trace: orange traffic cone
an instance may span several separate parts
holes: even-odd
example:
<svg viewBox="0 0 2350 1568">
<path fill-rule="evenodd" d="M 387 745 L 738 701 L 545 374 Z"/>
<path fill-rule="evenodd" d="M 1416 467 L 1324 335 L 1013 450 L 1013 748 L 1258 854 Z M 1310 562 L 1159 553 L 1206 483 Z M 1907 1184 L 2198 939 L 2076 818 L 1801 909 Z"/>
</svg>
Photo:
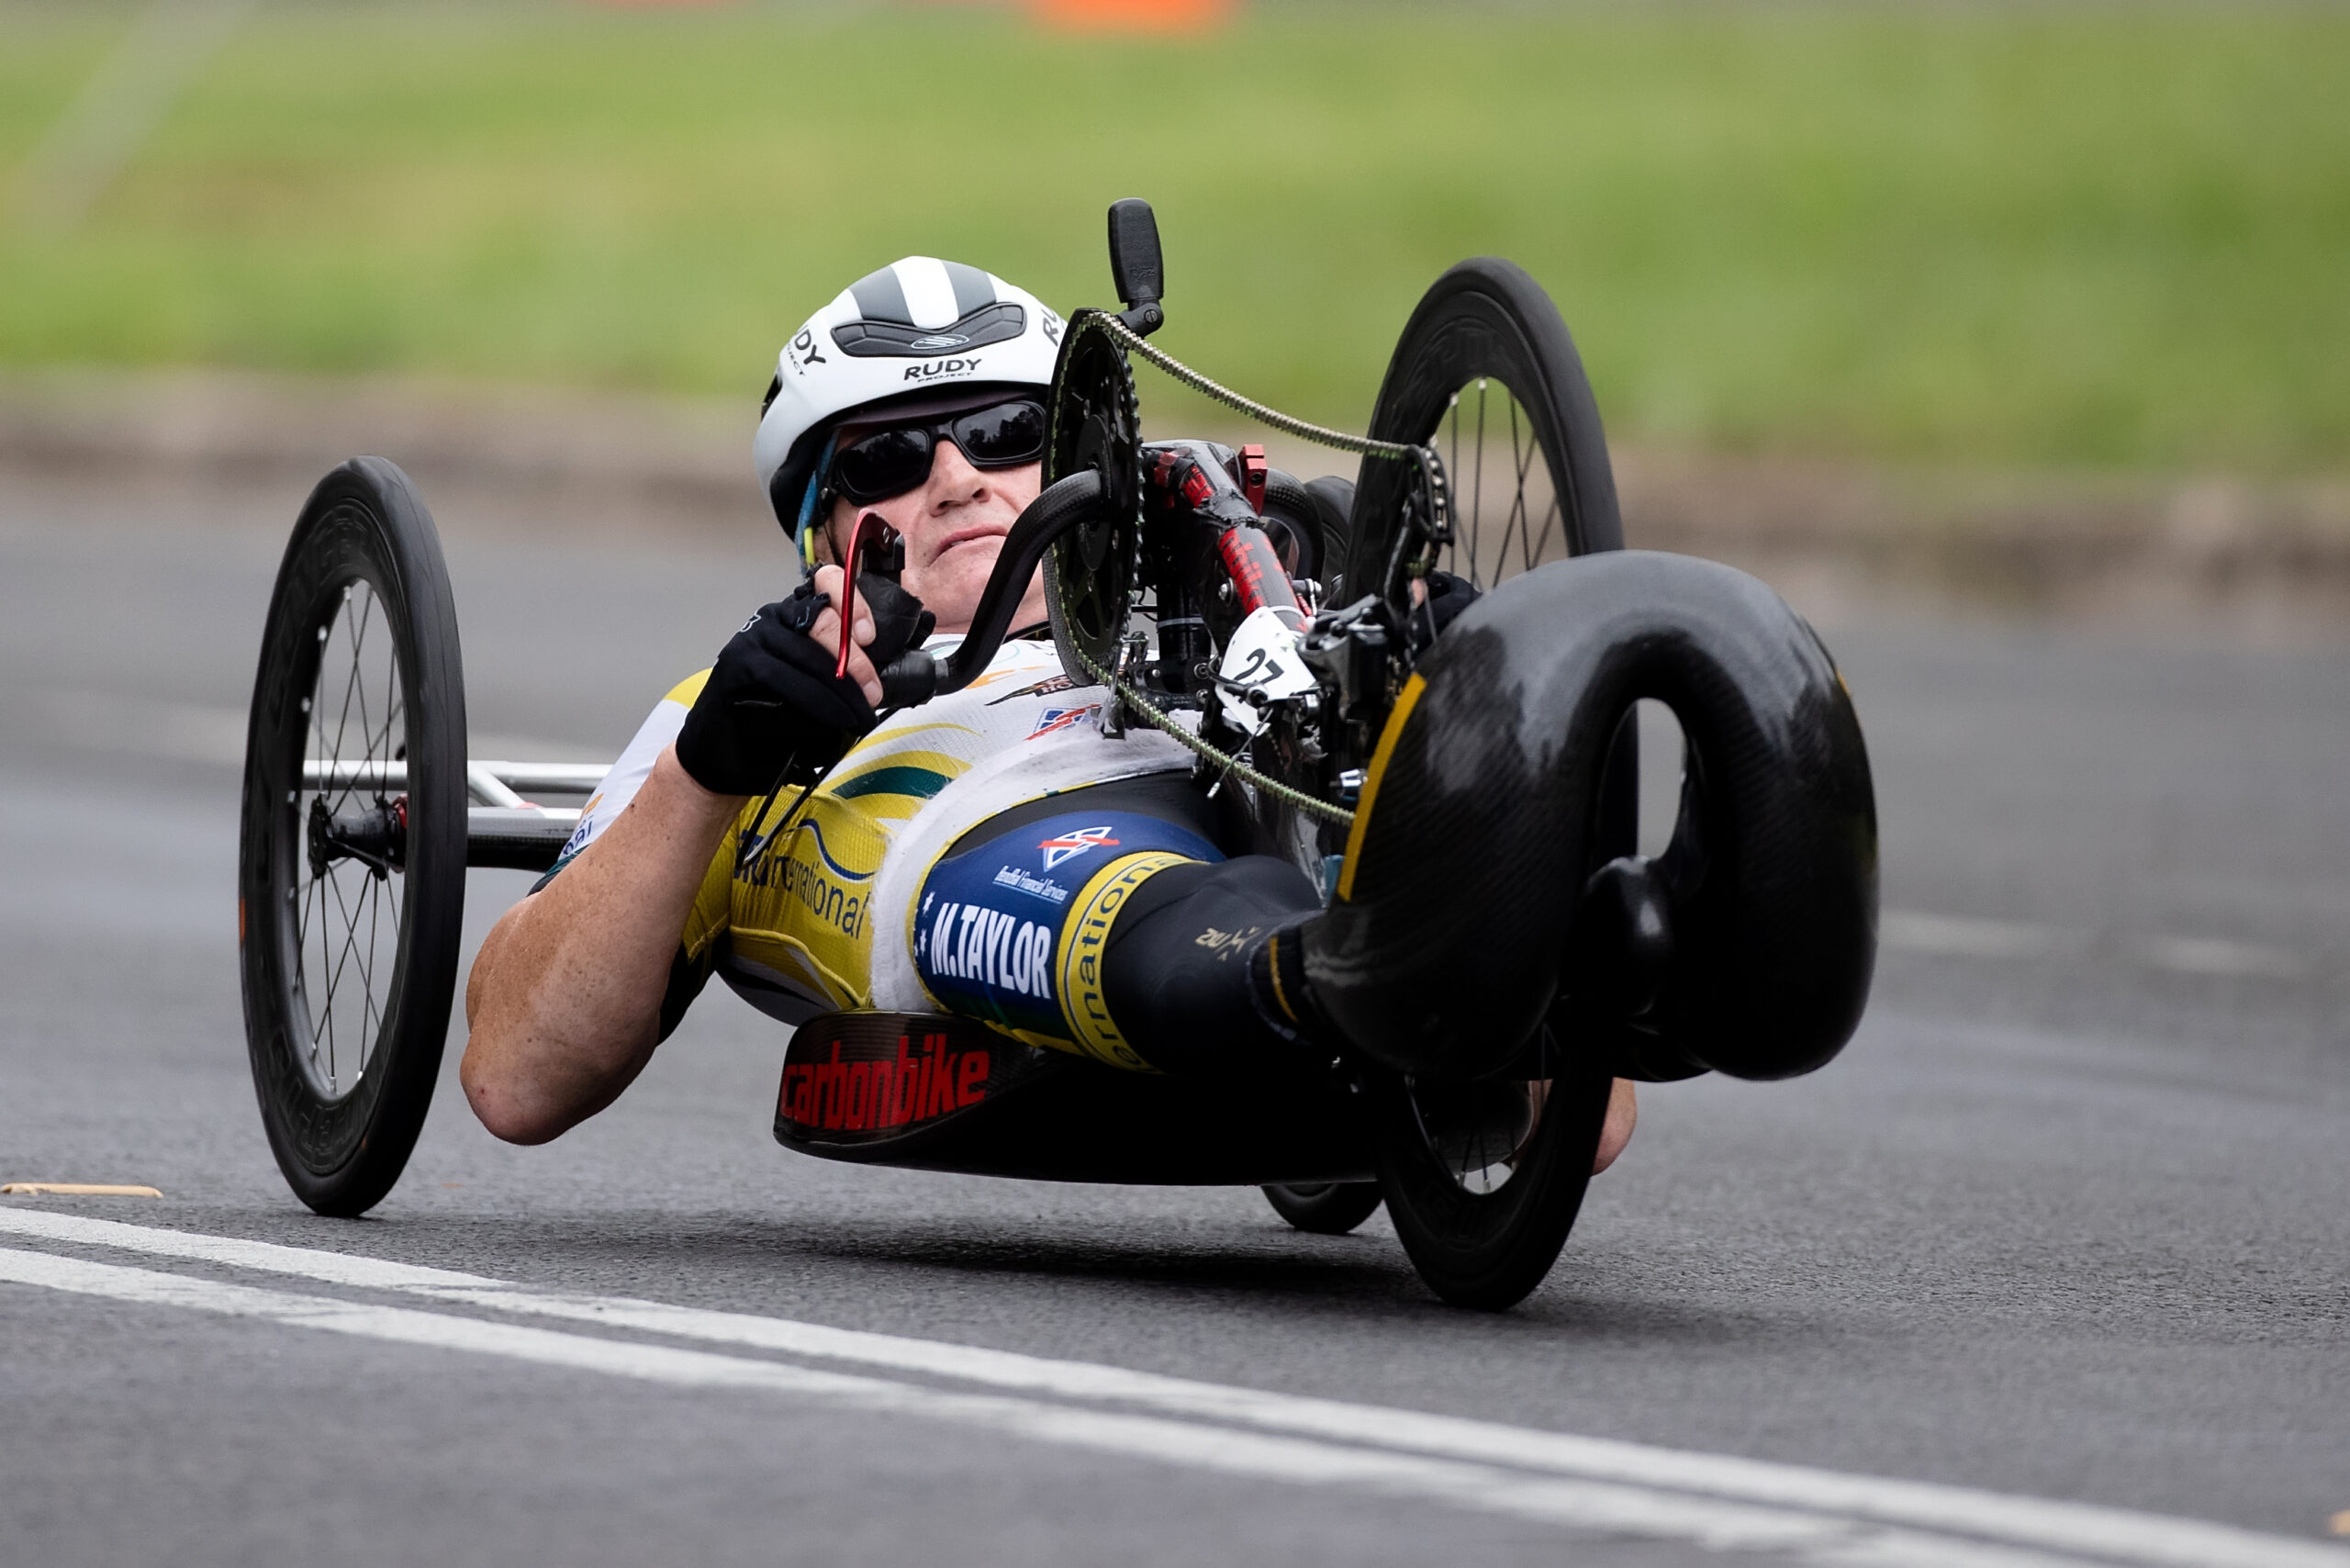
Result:
<svg viewBox="0 0 2350 1568">
<path fill-rule="evenodd" d="M 1029 10 L 1046 26 L 1074 30 L 1182 32 L 1205 30 L 1225 22 L 1237 9 L 1237 0 L 1030 0 Z"/>
</svg>

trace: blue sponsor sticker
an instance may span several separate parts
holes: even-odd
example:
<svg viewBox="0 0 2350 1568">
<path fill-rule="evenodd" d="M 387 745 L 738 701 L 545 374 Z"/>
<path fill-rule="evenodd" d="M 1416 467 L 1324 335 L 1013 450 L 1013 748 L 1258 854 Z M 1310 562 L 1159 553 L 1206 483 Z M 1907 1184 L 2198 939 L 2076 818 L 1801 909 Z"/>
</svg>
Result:
<svg viewBox="0 0 2350 1568">
<path fill-rule="evenodd" d="M 1105 867 L 1136 853 L 1169 853 L 1203 862 L 1225 858 L 1213 845 L 1181 825 L 1129 812 L 1101 811 L 1057 815 L 998 834 L 934 865 L 922 888 L 912 931 L 912 952 L 919 976 L 931 995 L 949 1011 L 1013 1029 L 1068 1037 L 1054 977 L 1063 924 L 1076 894 Z"/>
</svg>

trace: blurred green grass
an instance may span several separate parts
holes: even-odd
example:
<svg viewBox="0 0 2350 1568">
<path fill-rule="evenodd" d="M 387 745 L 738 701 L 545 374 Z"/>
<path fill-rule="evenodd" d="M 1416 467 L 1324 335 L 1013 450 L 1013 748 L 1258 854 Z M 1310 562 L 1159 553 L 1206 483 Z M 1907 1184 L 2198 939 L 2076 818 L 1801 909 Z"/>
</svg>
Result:
<svg viewBox="0 0 2350 1568">
<path fill-rule="evenodd" d="M 1116 196 L 1150 196 L 1167 239 L 1170 350 L 1249 393 L 1316 417 L 1360 424 L 1404 316 L 1436 273 L 1467 253 L 1497 252 L 1524 263 L 1557 297 L 1586 355 L 1612 434 L 1674 444 L 1933 461 L 2309 474 L 2350 469 L 2350 9 L 2291 5 L 1451 6 L 1261 5 L 1225 34 L 1182 42 L 1052 36 L 995 7 L 852 6 L 625 11 L 569 5 L 285 4 L 255 12 L 77 232 L 0 231 L 0 365 L 207 364 L 739 393 L 749 409 L 785 334 L 848 280 L 900 253 L 940 252 L 990 267 L 1066 308 L 1109 301 L 1101 214 Z M 0 169 L 14 169 L 129 24 L 124 8 L 0 3 Z M 1178 408 L 1144 371 L 1147 408 Z"/>
</svg>

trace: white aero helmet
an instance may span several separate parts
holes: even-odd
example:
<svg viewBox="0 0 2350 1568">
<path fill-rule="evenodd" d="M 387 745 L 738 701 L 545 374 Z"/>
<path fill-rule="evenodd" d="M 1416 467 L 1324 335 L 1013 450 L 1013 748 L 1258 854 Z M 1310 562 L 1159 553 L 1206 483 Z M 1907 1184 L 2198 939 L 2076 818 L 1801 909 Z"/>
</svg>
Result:
<svg viewBox="0 0 2350 1568">
<path fill-rule="evenodd" d="M 1051 383 L 1063 330 L 1062 319 L 1029 294 L 977 267 L 929 257 L 908 257 L 861 278 L 809 319 L 781 350 L 755 441 L 755 465 L 780 523 L 798 540 L 812 513 L 819 466 L 830 433 L 845 415 L 901 399 L 930 401 L 962 391 L 1007 386 L 1042 388 Z"/>
</svg>

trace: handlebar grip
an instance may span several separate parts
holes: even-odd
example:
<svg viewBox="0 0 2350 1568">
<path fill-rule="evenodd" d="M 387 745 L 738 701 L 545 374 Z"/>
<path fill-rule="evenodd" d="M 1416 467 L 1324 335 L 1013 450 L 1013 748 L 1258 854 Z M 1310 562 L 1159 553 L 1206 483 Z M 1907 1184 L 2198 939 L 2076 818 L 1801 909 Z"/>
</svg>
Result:
<svg viewBox="0 0 2350 1568">
<path fill-rule="evenodd" d="M 927 701 L 936 692 L 943 673 L 940 662 L 924 649 L 911 648 L 878 673 L 882 694 L 880 706 L 893 709 L 913 707 Z"/>
</svg>

